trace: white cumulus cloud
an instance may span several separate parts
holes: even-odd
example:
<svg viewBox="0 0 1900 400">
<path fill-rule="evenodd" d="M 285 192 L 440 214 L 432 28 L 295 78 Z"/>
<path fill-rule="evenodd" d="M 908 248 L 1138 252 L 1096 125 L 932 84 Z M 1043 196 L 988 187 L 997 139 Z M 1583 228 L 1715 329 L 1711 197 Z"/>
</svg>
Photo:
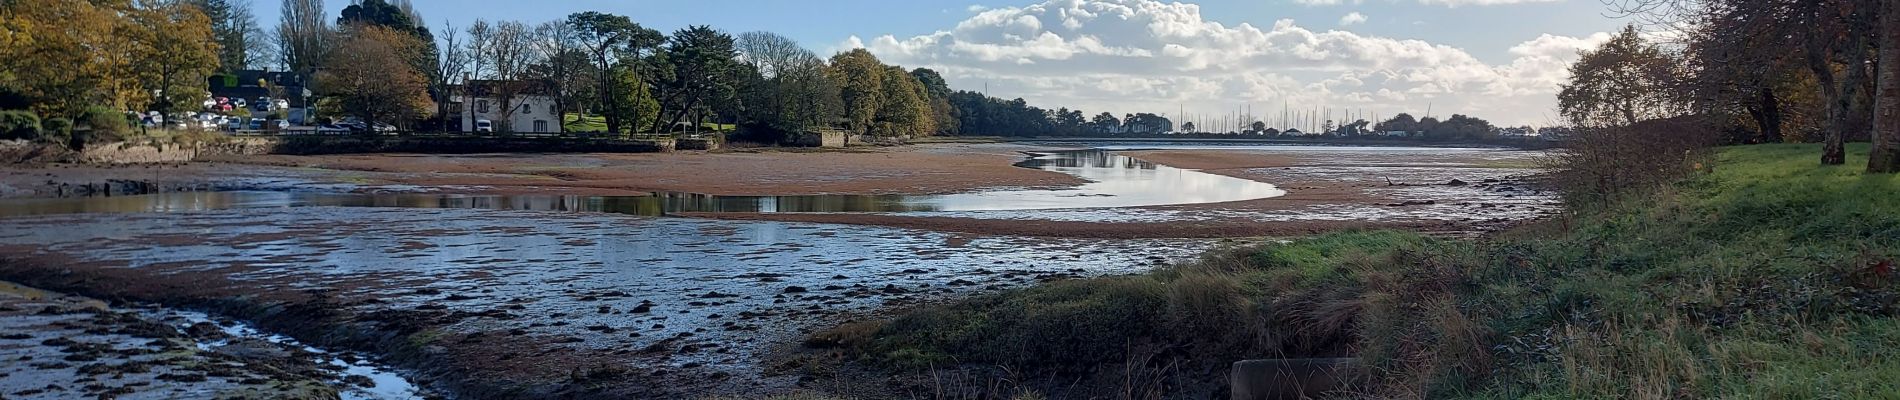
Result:
<svg viewBox="0 0 1900 400">
<path fill-rule="evenodd" d="M 1508 48 L 1511 61 L 1499 64 L 1483 62 L 1458 47 L 1437 43 L 1363 35 L 1343 30 L 1314 30 L 1284 19 L 1263 27 L 1245 23 L 1229 25 L 1203 18 L 1198 5 L 1147 0 L 1049 0 L 1029 6 L 986 9 L 953 26 L 930 34 L 905 37 L 848 38 L 840 48 L 866 48 L 888 63 L 937 69 L 958 89 L 990 87 L 992 95 L 1009 98 L 1021 97 L 1039 106 L 1079 108 L 1089 112 L 1174 112 L 1180 108 L 1207 113 L 1253 104 L 1260 115 L 1270 108 L 1326 107 L 1394 113 L 1421 112 L 1430 105 L 1439 114 L 1462 113 L 1487 118 L 1501 124 L 1542 124 L 1555 105 L 1554 97 L 1578 51 L 1605 41 L 1609 34 L 1573 37 L 1544 34 Z M 1356 12 L 1341 19 L 1341 25 L 1365 22 L 1365 16 Z M 1423 0 L 1428 1 L 1499 2 L 1511 0 Z"/>
<path fill-rule="evenodd" d="M 1343 26 L 1346 26 L 1363 23 L 1367 21 L 1368 17 L 1361 13 L 1357 12 L 1352 12 L 1341 17 L 1339 24 Z"/>
</svg>

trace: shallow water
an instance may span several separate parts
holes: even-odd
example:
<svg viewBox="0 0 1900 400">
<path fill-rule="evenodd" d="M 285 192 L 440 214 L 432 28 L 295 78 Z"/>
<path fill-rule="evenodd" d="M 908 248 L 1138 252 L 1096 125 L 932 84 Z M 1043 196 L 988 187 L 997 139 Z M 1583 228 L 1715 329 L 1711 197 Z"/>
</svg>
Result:
<svg viewBox="0 0 1900 400">
<path fill-rule="evenodd" d="M 363 358 L 347 360 L 335 353 L 305 345 L 287 336 L 263 332 L 241 322 L 220 322 L 205 313 L 164 309 L 153 309 L 144 313 L 149 317 L 170 323 L 182 331 L 198 323 L 211 323 L 217 325 L 225 334 L 237 339 L 259 340 L 286 346 L 296 347 L 315 355 L 317 361 L 334 366 L 341 376 L 357 376 L 368 378 L 370 385 L 356 386 L 340 380 L 328 383 L 339 388 L 340 400 L 419 400 L 425 398 L 420 388 L 388 367 Z M 228 344 L 229 340 L 196 343 L 200 350 L 210 350 Z"/>
<path fill-rule="evenodd" d="M 971 211 L 1128 207 L 1225 202 L 1276 197 L 1287 193 L 1271 184 L 1160 165 L 1098 150 L 1035 153 L 1017 166 L 1067 173 L 1090 181 L 1078 187 L 1058 190 L 1016 189 L 942 195 L 715 196 L 684 193 L 664 193 L 653 196 L 559 196 L 539 195 L 479 196 L 403 193 L 369 194 L 299 191 L 186 192 L 136 196 L 8 200 L 0 202 L 0 217 L 9 216 L 106 212 L 169 212 L 222 209 L 315 206 L 448 208 L 605 212 L 649 216 L 683 212 L 842 212 Z"/>
</svg>

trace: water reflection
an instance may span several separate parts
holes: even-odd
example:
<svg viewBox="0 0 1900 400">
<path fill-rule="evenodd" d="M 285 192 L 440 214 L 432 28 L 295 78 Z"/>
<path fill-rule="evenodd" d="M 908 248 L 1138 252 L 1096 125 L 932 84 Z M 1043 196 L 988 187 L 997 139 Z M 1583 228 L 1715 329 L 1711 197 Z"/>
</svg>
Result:
<svg viewBox="0 0 1900 400">
<path fill-rule="evenodd" d="M 656 216 L 682 212 L 883 212 L 1021 210 L 1120 207 L 1226 202 L 1282 196 L 1286 193 L 1270 184 L 1154 164 L 1099 150 L 1036 153 L 1017 166 L 1067 173 L 1090 181 L 1078 187 L 1059 190 L 1005 190 L 949 195 L 828 195 L 786 196 L 719 196 L 685 193 L 663 193 L 652 196 L 571 196 L 537 195 L 484 196 L 428 194 L 367 194 L 296 192 L 205 192 L 66 199 L 33 199 L 0 201 L 0 216 L 112 212 L 169 212 L 220 209 L 317 206 L 498 209 L 511 210 L 584 211 Z"/>
</svg>

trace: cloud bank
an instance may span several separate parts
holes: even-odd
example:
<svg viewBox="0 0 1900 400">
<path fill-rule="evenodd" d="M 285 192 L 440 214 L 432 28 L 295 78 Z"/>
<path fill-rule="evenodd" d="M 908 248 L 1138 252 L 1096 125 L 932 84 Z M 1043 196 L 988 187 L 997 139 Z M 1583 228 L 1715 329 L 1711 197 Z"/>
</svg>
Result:
<svg viewBox="0 0 1900 400">
<path fill-rule="evenodd" d="M 984 9 L 951 28 L 915 37 L 878 36 L 867 41 L 853 36 L 842 47 L 865 47 L 888 63 L 940 70 L 955 88 L 980 89 L 987 85 L 996 97 L 1020 97 L 1041 106 L 1079 108 L 1088 112 L 1134 112 L 1224 114 L 1251 103 L 1257 116 L 1277 115 L 1283 103 L 1295 108 L 1357 109 L 1388 115 L 1399 112 L 1421 112 L 1430 106 L 1436 115 L 1463 113 L 1487 118 L 1501 124 L 1546 124 L 1554 119 L 1555 95 L 1578 51 L 1608 40 L 1607 32 L 1584 37 L 1541 35 L 1509 48 L 1513 61 L 1498 65 L 1484 63 L 1457 47 L 1421 41 L 1368 36 L 1341 30 L 1316 31 L 1283 19 L 1263 28 L 1245 23 L 1229 26 L 1202 18 L 1198 5 L 1147 0 L 1052 0 L 1028 6 Z M 1420 0 L 1439 3 L 1490 4 L 1524 0 Z M 1341 24 L 1363 22 L 1364 15 L 1342 17 Z"/>
</svg>

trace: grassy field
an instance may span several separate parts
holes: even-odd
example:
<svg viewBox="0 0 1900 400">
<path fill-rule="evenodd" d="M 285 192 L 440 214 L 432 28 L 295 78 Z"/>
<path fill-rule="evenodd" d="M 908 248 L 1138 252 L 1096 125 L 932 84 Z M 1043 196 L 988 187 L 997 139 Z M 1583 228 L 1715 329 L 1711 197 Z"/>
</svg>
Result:
<svg viewBox="0 0 1900 400">
<path fill-rule="evenodd" d="M 1900 299 L 1893 262 L 1900 254 L 1900 176 L 1862 174 L 1860 165 L 1819 167 L 1817 145 L 1766 145 L 1721 149 L 1713 170 L 1628 201 L 1576 210 L 1573 215 L 1479 240 L 1435 239 L 1402 232 L 1345 232 L 1261 247 L 1218 250 L 1201 259 L 1144 275 L 1058 282 L 913 312 L 893 320 L 851 324 L 812 336 L 808 346 L 841 349 L 851 363 L 895 371 L 922 371 L 950 365 L 999 365 L 1022 375 L 1087 377 L 1161 365 L 1187 377 L 1166 383 L 1176 389 L 1219 386 L 1225 363 L 1252 358 L 1354 356 L 1363 358 L 1373 379 L 1358 394 L 1376 397 L 1488 398 L 1900 398 Z M 1850 160 L 1865 160 L 1866 146 L 1850 146 Z M 1107 379 L 1098 384 L 1134 385 L 1126 380 Z"/>
</svg>

